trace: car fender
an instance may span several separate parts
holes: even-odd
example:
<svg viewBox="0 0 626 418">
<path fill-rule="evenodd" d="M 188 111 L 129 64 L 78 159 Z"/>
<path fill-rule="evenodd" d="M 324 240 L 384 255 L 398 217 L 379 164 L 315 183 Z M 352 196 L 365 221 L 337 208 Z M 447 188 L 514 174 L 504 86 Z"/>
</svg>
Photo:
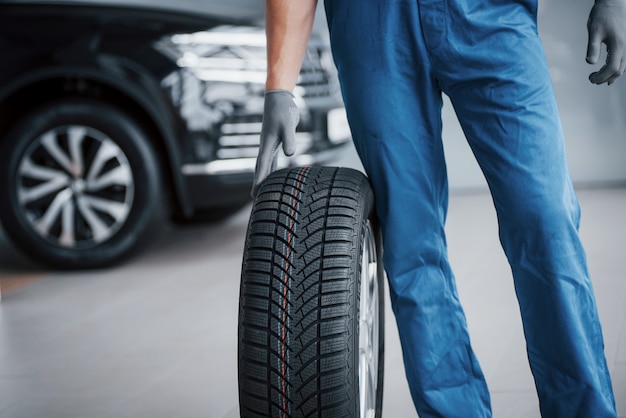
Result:
<svg viewBox="0 0 626 418">
<path fill-rule="evenodd" d="M 171 180 L 172 190 L 177 205 L 183 216 L 189 216 L 194 212 L 180 168 L 182 164 L 182 148 L 179 143 L 185 128 L 172 108 L 168 106 L 165 94 L 156 81 L 147 76 L 125 59 L 109 55 L 101 55 L 96 66 L 88 66 L 72 64 L 47 65 L 20 72 L 17 76 L 0 83 L 0 107 L 12 97 L 31 86 L 45 83 L 51 80 L 75 81 L 87 85 L 107 88 L 118 93 L 120 98 L 131 101 L 126 105 L 132 105 L 146 115 L 158 133 L 155 145 L 164 149 L 163 158 L 168 170 L 168 175 Z M 54 95 L 51 99 L 60 96 Z"/>
</svg>

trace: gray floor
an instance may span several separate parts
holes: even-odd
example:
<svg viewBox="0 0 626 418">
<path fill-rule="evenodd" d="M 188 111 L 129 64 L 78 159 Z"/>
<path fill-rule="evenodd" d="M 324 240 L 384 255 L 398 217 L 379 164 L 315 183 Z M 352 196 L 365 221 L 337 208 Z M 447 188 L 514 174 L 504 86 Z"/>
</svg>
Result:
<svg viewBox="0 0 626 418">
<path fill-rule="evenodd" d="M 143 254 L 120 267 L 96 272 L 51 272 L 35 267 L 9 245 L 0 231 L 0 260 L 3 291 L 0 307 L 0 418 L 106 417 L 206 417 L 229 418 L 238 416 L 236 357 L 237 310 L 241 254 L 249 207 L 219 225 L 164 226 L 158 240 Z M 495 418 L 533 418 L 539 416 L 536 397 L 525 357 L 521 326 L 508 267 L 498 243 L 495 217 L 488 194 L 452 193 L 448 226 L 450 254 L 474 344 L 490 385 Z M 586 244 L 606 339 L 606 348 L 620 415 L 626 417 L 626 282 L 623 267 L 626 243 L 626 189 L 578 190 L 583 210 L 582 236 Z M 405 381 L 398 339 L 391 312 L 387 316 L 384 417 L 415 417 Z"/>
</svg>

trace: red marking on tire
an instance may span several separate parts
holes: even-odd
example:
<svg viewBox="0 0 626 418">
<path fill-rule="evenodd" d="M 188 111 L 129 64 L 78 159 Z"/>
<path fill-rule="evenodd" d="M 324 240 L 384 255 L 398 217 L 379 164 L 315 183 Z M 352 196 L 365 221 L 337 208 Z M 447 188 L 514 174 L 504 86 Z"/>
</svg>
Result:
<svg viewBox="0 0 626 418">
<path fill-rule="evenodd" d="M 287 409 L 286 367 L 286 341 L 287 305 L 287 301 L 289 278 L 289 274 L 291 251 L 291 244 L 293 237 L 292 233 L 295 213 L 296 212 L 298 196 L 300 192 L 300 187 L 302 184 L 302 180 L 308 168 L 302 168 L 298 175 L 294 189 L 294 196 L 291 201 L 291 208 L 288 233 L 287 238 L 287 247 L 285 257 L 286 262 L 284 270 L 283 281 L 283 297 L 282 312 L 281 335 L 281 383 L 282 405 L 283 416 L 285 416 Z"/>
</svg>

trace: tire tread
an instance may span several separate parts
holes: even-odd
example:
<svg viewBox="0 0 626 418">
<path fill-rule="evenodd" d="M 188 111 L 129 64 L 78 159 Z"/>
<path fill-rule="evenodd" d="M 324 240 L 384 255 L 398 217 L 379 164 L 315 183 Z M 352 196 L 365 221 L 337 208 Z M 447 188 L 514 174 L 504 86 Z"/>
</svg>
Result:
<svg viewBox="0 0 626 418">
<path fill-rule="evenodd" d="M 243 261 L 240 301 L 239 369 L 240 377 L 240 410 L 242 416 L 317 416 L 340 417 L 353 416 L 357 401 L 351 388 L 356 387 L 349 369 L 356 366 L 354 349 L 346 341 L 357 337 L 358 319 L 349 307 L 358 291 L 350 280 L 358 266 L 353 257 L 360 233 L 359 214 L 364 212 L 363 192 L 370 187 L 363 175 L 353 170 L 306 167 L 275 172 L 264 182 L 255 201 L 249 224 Z"/>
</svg>

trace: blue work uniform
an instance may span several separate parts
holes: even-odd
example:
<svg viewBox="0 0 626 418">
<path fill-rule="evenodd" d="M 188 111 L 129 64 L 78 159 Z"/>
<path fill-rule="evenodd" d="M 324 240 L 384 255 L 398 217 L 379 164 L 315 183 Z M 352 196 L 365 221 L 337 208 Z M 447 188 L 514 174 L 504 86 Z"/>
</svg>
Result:
<svg viewBox="0 0 626 418">
<path fill-rule="evenodd" d="M 603 338 L 585 254 L 578 235 L 580 212 L 567 167 L 562 129 L 543 48 L 537 33 L 537 0 L 325 0 L 332 49 L 356 148 L 374 189 L 383 232 L 384 259 L 411 395 L 420 417 L 491 417 L 490 399 L 484 376 L 470 345 L 465 316 L 458 299 L 454 277 L 448 261 L 444 228 L 448 199 L 447 175 L 442 142 L 442 92 L 449 96 L 469 144 L 487 180 L 497 212 L 501 242 L 512 269 L 517 297 L 520 305 L 528 353 L 543 417 L 616 417 L 615 403 L 605 357 Z"/>
</svg>

